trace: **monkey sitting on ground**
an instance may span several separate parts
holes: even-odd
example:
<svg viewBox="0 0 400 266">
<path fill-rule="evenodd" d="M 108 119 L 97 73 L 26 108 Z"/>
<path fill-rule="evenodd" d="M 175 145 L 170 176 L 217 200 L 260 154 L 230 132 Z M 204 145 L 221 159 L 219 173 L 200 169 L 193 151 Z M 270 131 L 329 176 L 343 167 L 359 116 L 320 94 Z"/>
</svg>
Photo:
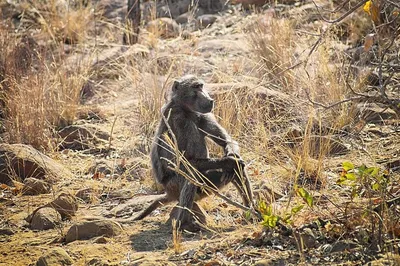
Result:
<svg viewBox="0 0 400 266">
<path fill-rule="evenodd" d="M 253 205 L 251 186 L 244 169 L 244 164 L 239 155 L 239 148 L 237 142 L 233 141 L 226 131 L 217 121 L 212 112 L 214 101 L 203 88 L 205 82 L 192 75 L 187 75 L 173 83 L 171 99 L 163 106 L 162 111 L 163 116 L 156 132 L 154 142 L 151 149 L 151 157 L 152 169 L 157 182 L 163 185 L 166 192 L 165 196 L 155 201 L 146 209 L 133 219 L 139 220 L 144 218 L 161 205 L 174 201 L 179 201 L 179 207 L 176 218 L 179 229 L 194 232 L 200 230 L 200 226 L 194 220 L 193 213 L 198 207 L 194 201 L 206 197 L 207 193 L 170 168 L 172 162 L 176 163 L 176 156 L 173 148 L 167 144 L 165 134 L 168 134 L 171 139 L 175 139 L 180 152 L 206 179 L 205 183 L 220 188 L 232 182 L 239 192 L 245 205 L 249 207 Z M 219 159 L 209 158 L 209 153 L 206 144 L 206 136 L 224 148 L 225 157 Z M 200 176 L 195 176 L 196 180 L 202 183 Z"/>
</svg>

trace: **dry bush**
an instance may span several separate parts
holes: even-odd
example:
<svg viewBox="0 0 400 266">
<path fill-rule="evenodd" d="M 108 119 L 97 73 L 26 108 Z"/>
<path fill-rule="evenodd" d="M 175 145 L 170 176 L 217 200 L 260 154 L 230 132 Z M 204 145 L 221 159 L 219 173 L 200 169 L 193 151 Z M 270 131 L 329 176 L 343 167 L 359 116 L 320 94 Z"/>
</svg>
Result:
<svg viewBox="0 0 400 266">
<path fill-rule="evenodd" d="M 279 85 L 282 90 L 290 92 L 293 87 L 295 81 L 292 70 L 286 70 L 293 64 L 294 58 L 294 54 L 296 46 L 293 24 L 290 20 L 282 19 L 276 19 L 271 16 L 267 16 L 256 21 L 248 27 L 249 42 L 255 54 L 261 63 L 263 77 L 267 79 L 275 81 Z"/>
<path fill-rule="evenodd" d="M 94 21 L 94 9 L 90 4 L 86 4 L 85 1 L 60 1 L 56 0 L 36 1 L 23 0 L 18 3 L 17 8 L 21 14 L 21 27 L 40 29 L 38 37 L 47 40 L 51 40 L 55 42 L 61 42 L 73 44 L 82 42 L 86 37 L 89 31 L 91 23 Z"/>
<path fill-rule="evenodd" d="M 72 123 L 76 117 L 81 97 L 81 90 L 89 75 L 88 68 L 78 62 L 73 71 L 67 69 L 63 62 L 46 62 L 43 54 L 29 45 L 29 41 L 19 40 L 9 34 L 3 29 L 0 33 L 1 37 L 0 48 L 5 60 L 0 62 L 0 73 L 1 81 L 0 86 L 4 129 L 7 135 L 5 141 L 12 143 L 19 143 L 30 144 L 41 151 L 52 147 L 50 142 L 52 134 L 55 129 Z"/>
</svg>

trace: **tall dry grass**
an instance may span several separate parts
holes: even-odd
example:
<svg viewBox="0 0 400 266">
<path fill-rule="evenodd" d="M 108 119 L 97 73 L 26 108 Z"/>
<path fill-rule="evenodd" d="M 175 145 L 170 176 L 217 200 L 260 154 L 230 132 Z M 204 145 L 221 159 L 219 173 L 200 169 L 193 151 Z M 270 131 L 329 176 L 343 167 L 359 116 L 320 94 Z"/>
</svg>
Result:
<svg viewBox="0 0 400 266">
<path fill-rule="evenodd" d="M 82 0 L 76 1 L 60 1 L 56 0 L 32 1 L 23 0 L 16 4 L 16 9 L 21 12 L 20 23 L 20 27 L 25 28 L 33 28 L 38 30 L 35 34 L 37 38 L 44 40 L 49 40 L 55 43 L 61 42 L 71 44 L 81 43 L 88 35 L 91 28 L 90 26 L 94 23 L 95 10 L 99 13 L 89 1 Z"/>
<path fill-rule="evenodd" d="M 51 143 L 51 136 L 56 129 L 70 124 L 75 120 L 81 98 L 81 90 L 89 76 L 89 68 L 80 62 L 76 62 L 73 70 L 69 69 L 63 59 L 47 61 L 48 55 L 35 43 L 28 37 L 18 38 L 8 33 L 3 27 L 0 31 L 1 40 L 0 45 L 0 51 L 4 56 L 0 62 L 0 85 L 2 108 L 2 122 L 6 133 L 5 140 L 11 143 L 22 143 L 29 144 L 41 150 L 54 148 L 54 143 Z"/>
</svg>

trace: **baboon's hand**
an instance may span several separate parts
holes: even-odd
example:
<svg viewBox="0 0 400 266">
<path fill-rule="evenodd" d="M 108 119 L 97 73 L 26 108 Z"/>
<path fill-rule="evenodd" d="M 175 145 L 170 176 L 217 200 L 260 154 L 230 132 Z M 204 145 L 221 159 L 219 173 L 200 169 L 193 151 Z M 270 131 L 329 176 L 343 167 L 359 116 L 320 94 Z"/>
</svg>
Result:
<svg viewBox="0 0 400 266">
<path fill-rule="evenodd" d="M 226 157 L 234 157 L 238 159 L 242 159 L 240 155 L 240 154 L 232 152 L 228 152 L 226 155 Z"/>
<path fill-rule="evenodd" d="M 226 168 L 233 169 L 237 169 L 241 167 L 243 168 L 245 165 L 244 161 L 240 158 L 232 157 L 233 156 L 223 157 L 224 163 L 226 166 Z"/>
</svg>

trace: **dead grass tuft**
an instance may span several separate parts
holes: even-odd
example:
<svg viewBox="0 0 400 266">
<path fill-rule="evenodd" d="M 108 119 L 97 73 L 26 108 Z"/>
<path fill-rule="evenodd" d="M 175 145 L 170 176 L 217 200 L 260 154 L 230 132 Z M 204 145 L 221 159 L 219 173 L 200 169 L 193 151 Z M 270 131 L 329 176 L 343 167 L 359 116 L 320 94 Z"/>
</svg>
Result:
<svg viewBox="0 0 400 266">
<path fill-rule="evenodd" d="M 41 150 L 45 150 L 54 146 L 50 141 L 52 134 L 55 129 L 72 123 L 76 118 L 81 97 L 81 90 L 89 75 L 88 67 L 77 61 L 76 68 L 72 71 L 54 61 L 50 63 L 46 62 L 42 53 L 33 47 L 28 38 L 17 39 L 11 36 L 3 29 L 0 33 L 3 40 L 0 44 L 0 50 L 5 55 L 0 67 L 1 71 L 0 75 L 1 79 L 0 85 L 4 131 L 7 132 L 6 141 L 12 143 L 20 143 L 29 144 Z"/>
</svg>

